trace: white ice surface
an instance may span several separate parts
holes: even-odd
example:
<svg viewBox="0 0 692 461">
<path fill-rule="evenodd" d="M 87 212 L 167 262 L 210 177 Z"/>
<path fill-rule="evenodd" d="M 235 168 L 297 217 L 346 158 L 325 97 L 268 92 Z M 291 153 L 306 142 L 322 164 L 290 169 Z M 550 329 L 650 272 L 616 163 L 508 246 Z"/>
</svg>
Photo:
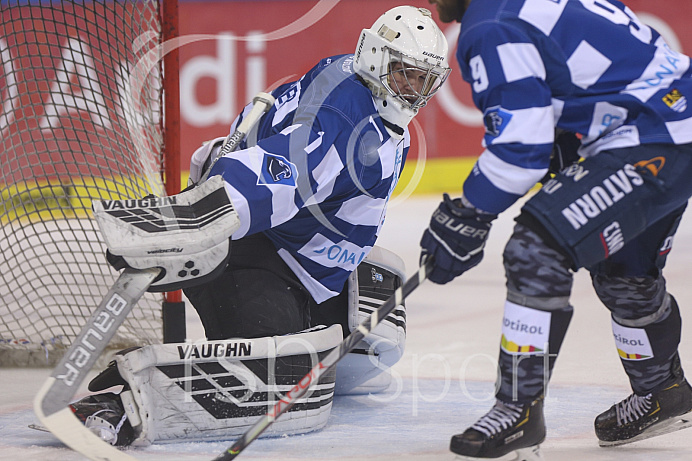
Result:
<svg viewBox="0 0 692 461">
<path fill-rule="evenodd" d="M 454 456 L 447 450 L 450 436 L 461 431 L 488 410 L 491 404 L 505 290 L 501 254 L 518 209 L 517 205 L 499 218 L 492 230 L 484 261 L 478 267 L 444 287 L 425 282 L 408 299 L 408 341 L 405 355 L 393 370 L 395 380 L 386 394 L 372 396 L 336 397 L 330 421 L 325 430 L 307 435 L 259 440 L 250 445 L 238 459 L 259 460 L 333 460 L 404 461 L 453 460 Z M 599 448 L 593 432 L 593 417 L 631 392 L 613 343 L 608 312 L 595 297 L 586 273 L 582 271 L 577 274 L 571 301 L 575 308 L 575 314 L 556 367 L 546 403 L 548 437 L 542 448 L 545 460 L 594 460 L 662 461 L 692 459 L 692 429 L 617 448 Z M 0 369 L 0 460 L 39 460 L 62 461 L 83 460 L 82 456 L 66 448 L 49 434 L 27 428 L 36 420 L 31 409 L 33 396 L 51 371 L 43 369 Z M 411 197 L 392 204 L 379 244 L 401 254 L 411 275 L 417 266 L 419 238 L 439 200 L 435 197 Z M 688 216 L 683 221 L 665 272 L 669 290 L 678 300 L 683 316 L 683 335 L 680 349 L 684 368 L 692 370 L 690 307 L 692 303 L 692 219 Z M 230 441 L 159 445 L 128 451 L 139 460 L 211 460 L 231 444 Z M 190 313 L 188 332 L 192 340 L 201 337 L 201 329 L 194 315 Z"/>
</svg>

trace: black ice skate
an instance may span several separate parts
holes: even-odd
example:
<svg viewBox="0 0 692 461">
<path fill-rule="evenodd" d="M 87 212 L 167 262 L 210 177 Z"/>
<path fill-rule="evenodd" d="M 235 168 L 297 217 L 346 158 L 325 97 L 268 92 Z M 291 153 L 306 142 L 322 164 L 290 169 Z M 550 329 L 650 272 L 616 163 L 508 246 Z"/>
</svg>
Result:
<svg viewBox="0 0 692 461">
<path fill-rule="evenodd" d="M 601 447 L 625 444 L 672 432 L 692 426 L 692 389 L 686 379 L 681 374 L 677 381 L 672 385 L 658 392 L 644 396 L 633 394 L 601 414 L 595 419 L 595 430 Z"/>
<path fill-rule="evenodd" d="M 106 442 L 116 446 L 125 446 L 131 444 L 134 439 L 134 431 L 127 418 L 120 399 L 118 395 L 111 393 L 103 393 L 89 396 L 71 404 L 70 407 L 79 420 L 90 430 Z"/>
<path fill-rule="evenodd" d="M 473 459 L 498 458 L 512 452 L 516 461 L 537 461 L 542 459 L 539 450 L 539 444 L 544 441 L 546 434 L 545 422 L 543 414 L 543 397 L 528 404 L 516 405 L 502 402 L 498 400 L 492 409 L 463 433 L 452 436 L 450 450 L 459 455 L 461 459 Z"/>
</svg>

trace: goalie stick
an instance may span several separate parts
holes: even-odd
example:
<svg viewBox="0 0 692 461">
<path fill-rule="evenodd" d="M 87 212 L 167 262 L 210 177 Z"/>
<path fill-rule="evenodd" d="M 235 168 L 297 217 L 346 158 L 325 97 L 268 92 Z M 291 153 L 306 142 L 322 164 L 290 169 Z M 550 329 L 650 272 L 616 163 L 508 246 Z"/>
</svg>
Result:
<svg viewBox="0 0 692 461">
<path fill-rule="evenodd" d="M 271 108 L 275 101 L 274 97 L 268 93 L 260 92 L 253 99 L 254 104 L 250 112 L 241 122 L 237 127 L 235 131 L 226 138 L 221 148 L 215 158 L 211 160 L 210 164 L 198 182 L 202 182 L 206 180 L 212 168 L 218 159 L 229 153 L 234 151 L 247 134 L 254 126 L 261 116 Z"/>
<path fill-rule="evenodd" d="M 95 363 L 129 313 L 160 273 L 160 268 L 140 269 L 124 269 L 116 281 L 66 352 L 60 362 L 34 398 L 34 411 L 43 426 L 69 447 L 94 461 L 135 461 L 133 457 L 106 443 L 84 426 L 72 412 L 69 406 L 80 386 Z M 259 93 L 253 100 L 254 105 L 250 112 L 231 135 L 225 141 L 219 157 L 233 151 L 264 114 L 274 104 L 274 97 L 266 93 Z M 206 180 L 212 165 L 202 179 Z"/>
<path fill-rule="evenodd" d="M 313 383 L 317 383 L 322 375 L 330 370 L 366 336 L 412 292 L 426 279 L 429 271 L 432 267 L 432 259 L 428 259 L 425 264 L 421 265 L 417 273 L 411 277 L 391 296 L 320 362 L 316 365 L 262 417 L 252 426 L 230 447 L 212 461 L 229 461 L 234 459 L 251 443 L 255 440 L 280 416 L 287 411 L 302 397 L 307 393 Z"/>
<path fill-rule="evenodd" d="M 34 411 L 43 425 L 68 446 L 93 460 L 129 461 L 134 459 L 99 438 L 83 425 L 68 406 L 71 402 L 80 385 L 131 310 L 160 272 L 158 268 L 144 270 L 124 269 L 121 274 L 47 380 L 34 398 Z"/>
</svg>

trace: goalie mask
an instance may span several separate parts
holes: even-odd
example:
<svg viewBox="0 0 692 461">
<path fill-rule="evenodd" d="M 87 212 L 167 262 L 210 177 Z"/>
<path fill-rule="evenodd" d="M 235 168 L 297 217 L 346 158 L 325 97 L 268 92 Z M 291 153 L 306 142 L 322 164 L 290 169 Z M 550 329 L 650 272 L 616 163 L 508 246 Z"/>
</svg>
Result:
<svg viewBox="0 0 692 461">
<path fill-rule="evenodd" d="M 391 9 L 380 17 L 371 28 L 363 30 L 355 54 L 354 69 L 366 82 L 372 91 L 381 117 L 388 122 L 399 127 L 399 136 L 403 135 L 403 129 L 443 84 L 450 72 L 447 60 L 448 48 L 446 38 L 434 21 L 427 9 L 408 6 L 402 6 Z"/>
</svg>

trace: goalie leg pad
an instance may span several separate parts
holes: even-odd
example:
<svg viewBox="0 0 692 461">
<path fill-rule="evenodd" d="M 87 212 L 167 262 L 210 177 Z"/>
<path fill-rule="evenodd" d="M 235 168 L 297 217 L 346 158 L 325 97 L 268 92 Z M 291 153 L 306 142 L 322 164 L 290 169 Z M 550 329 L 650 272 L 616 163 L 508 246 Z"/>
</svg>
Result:
<svg viewBox="0 0 692 461">
<path fill-rule="evenodd" d="M 391 382 L 391 375 L 386 371 L 399 361 L 404 351 L 406 336 L 406 306 L 402 303 L 376 326 L 369 335 L 362 340 L 357 347 L 337 364 L 336 395 L 353 394 L 363 394 L 381 392 L 387 389 Z M 405 269 L 403 261 L 395 254 L 376 245 L 351 276 L 348 282 L 349 299 L 348 308 L 348 325 L 351 332 L 355 329 L 389 298 L 405 279 Z"/>
<path fill-rule="evenodd" d="M 339 324 L 328 327 L 318 327 L 292 335 L 259 338 L 146 346 L 115 358 L 118 370 L 130 387 L 131 393 L 123 404 L 137 436 L 133 445 L 147 445 L 154 442 L 176 442 L 223 439 L 241 435 L 262 415 L 271 409 L 273 405 L 316 365 L 319 360 L 342 341 L 343 335 Z M 330 413 L 334 390 L 335 371 L 323 375 L 314 387 L 266 431 L 265 436 L 303 433 L 323 428 Z"/>
<path fill-rule="evenodd" d="M 150 286 L 149 291 L 172 291 L 201 283 L 207 277 L 215 276 L 224 267 L 229 255 L 229 238 L 240 226 L 239 218 L 225 190 L 225 181 L 217 175 L 197 187 L 170 197 L 150 197 L 137 200 L 110 200 L 93 202 L 93 212 L 109 251 L 109 262 L 117 269 L 128 267 L 139 269 L 158 267 L 162 269 L 161 276 Z"/>
</svg>

